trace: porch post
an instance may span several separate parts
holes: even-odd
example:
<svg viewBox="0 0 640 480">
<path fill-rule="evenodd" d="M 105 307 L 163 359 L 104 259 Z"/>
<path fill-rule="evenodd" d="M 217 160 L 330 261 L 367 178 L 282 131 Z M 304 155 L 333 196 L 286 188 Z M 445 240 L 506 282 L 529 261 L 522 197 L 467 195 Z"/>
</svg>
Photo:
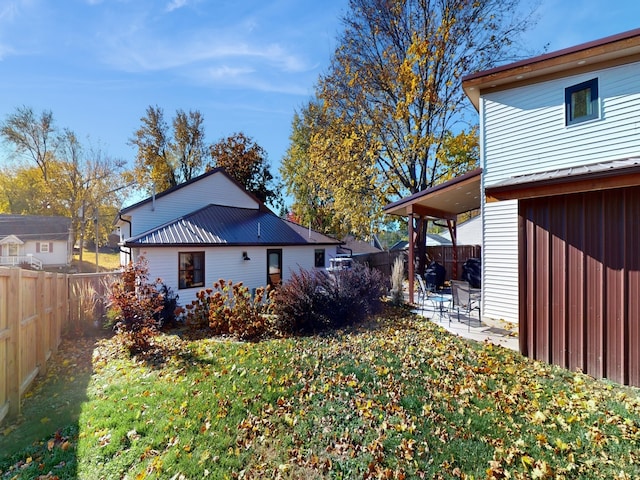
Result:
<svg viewBox="0 0 640 480">
<path fill-rule="evenodd" d="M 408 245 L 409 249 L 408 258 L 408 275 L 409 301 L 412 305 L 414 302 L 414 242 L 415 244 L 414 236 L 414 232 L 413 217 L 412 208 L 410 207 L 407 215 L 408 221 L 408 238 L 409 240 Z"/>
<path fill-rule="evenodd" d="M 447 224 L 450 235 L 452 242 L 453 252 L 453 256 L 452 275 L 453 279 L 458 280 L 458 261 L 457 238 L 457 221 L 447 219 Z"/>
</svg>

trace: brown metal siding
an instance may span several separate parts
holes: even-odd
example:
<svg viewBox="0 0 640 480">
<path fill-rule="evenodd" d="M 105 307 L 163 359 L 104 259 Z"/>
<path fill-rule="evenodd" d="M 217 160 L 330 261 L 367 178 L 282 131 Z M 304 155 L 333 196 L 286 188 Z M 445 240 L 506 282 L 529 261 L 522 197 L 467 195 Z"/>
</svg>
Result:
<svg viewBox="0 0 640 480">
<path fill-rule="evenodd" d="M 520 205 L 521 229 L 520 244 L 521 340 L 522 351 L 531 357 L 576 370 L 581 370 L 596 377 L 605 377 L 617 382 L 640 386 L 640 212 L 640 186 L 630 188 L 521 200 Z"/>
</svg>

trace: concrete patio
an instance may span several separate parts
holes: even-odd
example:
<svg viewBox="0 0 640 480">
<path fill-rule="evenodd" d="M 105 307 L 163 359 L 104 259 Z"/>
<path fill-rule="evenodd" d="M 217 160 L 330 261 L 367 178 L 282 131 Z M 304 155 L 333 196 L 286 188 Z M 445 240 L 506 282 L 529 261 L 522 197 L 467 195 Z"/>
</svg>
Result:
<svg viewBox="0 0 640 480">
<path fill-rule="evenodd" d="M 413 312 L 421 315 L 452 333 L 459 336 L 481 342 L 487 341 L 519 352 L 519 340 L 517 336 L 517 328 L 510 331 L 497 325 L 489 325 L 483 322 L 479 322 L 477 309 L 469 315 L 461 311 L 458 319 L 458 313 L 455 309 L 451 310 L 450 294 L 439 294 L 436 296 L 441 297 L 441 301 L 433 301 L 431 296 L 421 305 L 417 305 Z M 442 305 L 442 312 L 439 311 Z"/>
</svg>

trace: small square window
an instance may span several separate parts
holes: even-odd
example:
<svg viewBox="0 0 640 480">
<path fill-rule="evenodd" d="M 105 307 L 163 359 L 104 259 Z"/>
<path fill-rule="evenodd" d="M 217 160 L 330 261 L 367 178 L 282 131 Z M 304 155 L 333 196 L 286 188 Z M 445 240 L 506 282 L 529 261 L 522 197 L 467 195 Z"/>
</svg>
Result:
<svg viewBox="0 0 640 480">
<path fill-rule="evenodd" d="M 323 249 L 316 249 L 315 252 L 315 262 L 314 264 L 316 268 L 324 268 L 325 266 L 325 250 Z"/>
<path fill-rule="evenodd" d="M 570 125 L 590 120 L 599 118 L 598 80 L 597 78 L 566 88 L 565 92 L 566 125 Z"/>
<path fill-rule="evenodd" d="M 204 252 L 181 252 L 179 255 L 179 289 L 198 287 L 204 286 Z"/>
<path fill-rule="evenodd" d="M 45 242 L 44 242 L 40 244 L 40 253 L 49 253 L 49 244 Z"/>
</svg>

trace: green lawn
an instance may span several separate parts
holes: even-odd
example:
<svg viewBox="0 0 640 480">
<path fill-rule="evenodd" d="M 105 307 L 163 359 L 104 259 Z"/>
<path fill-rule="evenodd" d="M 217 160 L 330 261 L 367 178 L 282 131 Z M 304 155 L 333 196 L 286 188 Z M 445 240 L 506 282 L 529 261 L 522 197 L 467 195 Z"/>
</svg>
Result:
<svg viewBox="0 0 640 480">
<path fill-rule="evenodd" d="M 400 311 L 391 311 L 365 327 L 316 336 L 245 343 L 216 339 L 192 340 L 172 333 L 160 336 L 156 350 L 146 358 L 128 359 L 111 339 L 100 341 L 93 357 L 93 372 L 77 423 L 0 463 L 0 478 L 32 478 L 49 473 L 64 478 L 99 479 L 190 478 L 346 478 L 548 478 L 621 479 L 640 478 L 640 397 L 637 389 L 625 388 L 529 360 L 501 347 L 478 344 L 454 337 L 430 322 Z"/>
</svg>

